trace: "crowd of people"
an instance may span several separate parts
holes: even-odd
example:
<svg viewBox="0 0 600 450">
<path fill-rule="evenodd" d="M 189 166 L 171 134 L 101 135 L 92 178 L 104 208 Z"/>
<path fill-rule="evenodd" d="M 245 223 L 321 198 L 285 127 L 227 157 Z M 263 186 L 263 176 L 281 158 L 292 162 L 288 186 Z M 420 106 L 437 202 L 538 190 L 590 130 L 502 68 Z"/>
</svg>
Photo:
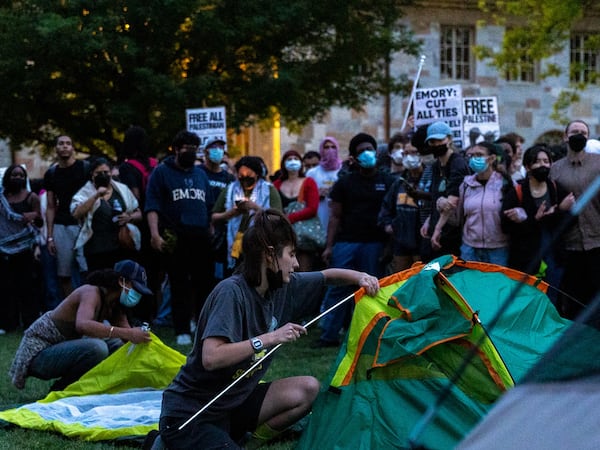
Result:
<svg viewBox="0 0 600 450">
<path fill-rule="evenodd" d="M 561 313 L 572 318 L 594 295 L 593 276 L 583 280 L 597 266 L 598 236 L 596 199 L 566 228 L 562 225 L 573 205 L 597 174 L 598 155 L 584 150 L 591 131 L 585 122 L 574 120 L 567 126 L 562 147 L 537 143 L 524 151 L 524 139 L 514 132 L 494 140 L 473 139 L 467 149 L 454 148 L 451 129 L 442 121 L 415 129 L 410 121 L 405 132 L 394 134 L 382 151 L 373 137 L 361 132 L 350 141 L 348 159 L 341 161 L 339 144 L 334 136 L 323 137 L 318 150 L 302 154 L 292 149 L 283 154 L 280 169 L 271 176 L 261 157 L 244 156 L 230 166 L 224 141 L 212 138 L 201 148 L 198 136 L 183 130 L 174 137 L 170 155 L 159 162 L 153 157 L 145 129 L 135 126 L 127 130 L 116 163 L 104 157 L 77 160 L 70 136 L 56 138 L 56 161 L 40 180 L 29 180 L 23 166 L 9 166 L 2 180 L 4 202 L 12 212 L 21 215 L 23 228 L 38 231 L 34 244 L 22 247 L 21 251 L 0 250 L 3 280 L 14 280 L 7 287 L 6 314 L 0 318 L 0 333 L 28 326 L 45 311 L 52 310 L 93 271 L 113 267 L 119 260 L 132 259 L 145 266 L 153 294 L 135 309 L 135 318 L 160 325 L 173 324 L 179 345 L 190 345 L 198 317 L 208 295 L 217 283 L 233 273 L 242 260 L 242 239 L 257 213 L 270 207 L 284 213 L 299 236 L 296 249 L 300 271 L 319 270 L 329 266 L 353 268 L 381 276 L 408 268 L 416 261 L 428 261 L 443 254 L 507 266 L 544 277 L 554 288 L 550 295 Z M 325 319 L 321 345 L 338 345 L 337 333 L 348 323 L 348 310 L 343 317 Z M 324 294 L 323 308 L 345 293 L 341 287 Z"/>
<path fill-rule="evenodd" d="M 199 136 L 183 129 L 173 137 L 170 154 L 160 162 L 153 158 L 146 130 L 135 126 L 127 130 L 116 163 L 102 156 L 78 161 L 70 136 L 57 137 L 55 162 L 41 180 L 29 180 L 23 166 L 11 165 L 4 174 L 0 199 L 0 282 L 3 286 L 5 313 L 0 318 L 0 334 L 24 328 L 26 332 L 11 369 L 13 383 L 22 389 L 28 376 L 57 380 L 53 388 L 60 389 L 74 381 L 125 341 L 146 342 L 151 338 L 141 322 L 173 326 L 178 346 L 192 346 L 189 359 L 165 393 L 160 428 L 169 446 L 192 447 L 207 443 L 235 446 L 245 432 L 254 430 L 257 442 L 270 438 L 307 413 L 319 387 L 315 379 L 304 377 L 257 384 L 268 362 L 194 426 L 194 433 L 181 433 L 176 427 L 222 389 L 224 380 L 234 380 L 249 362 L 277 344 L 293 341 L 306 332 L 300 320 L 330 308 L 360 286 L 375 294 L 379 278 L 445 254 L 509 267 L 544 278 L 552 287 L 549 296 L 562 316 L 573 319 L 600 290 L 600 196 L 594 195 L 576 218 L 572 208 L 600 174 L 600 155 L 585 151 L 590 132 L 587 123 L 574 119 L 565 129 L 563 146 L 537 143 L 523 151 L 524 138 L 513 132 L 494 140 L 473 140 L 466 149 L 454 148 L 452 129 L 442 121 L 394 134 L 383 150 L 372 135 L 360 132 L 350 140 L 347 159 L 341 161 L 339 144 L 334 136 L 323 137 L 318 150 L 301 154 L 292 148 L 283 154 L 280 169 L 271 175 L 260 156 L 244 156 L 230 166 L 223 139 L 209 139 L 202 148 Z M 337 346 L 353 312 L 349 301 L 323 317 L 315 348 Z"/>
</svg>

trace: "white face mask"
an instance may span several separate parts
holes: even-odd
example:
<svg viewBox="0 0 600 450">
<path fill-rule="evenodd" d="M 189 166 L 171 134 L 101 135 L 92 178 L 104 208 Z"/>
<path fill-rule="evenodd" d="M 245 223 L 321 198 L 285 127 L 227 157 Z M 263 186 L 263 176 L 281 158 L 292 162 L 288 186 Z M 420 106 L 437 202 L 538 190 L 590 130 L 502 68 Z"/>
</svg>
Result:
<svg viewBox="0 0 600 450">
<path fill-rule="evenodd" d="M 417 155 L 406 155 L 403 159 L 403 165 L 408 169 L 417 169 L 421 164 L 421 158 Z"/>
<path fill-rule="evenodd" d="M 397 149 L 392 152 L 391 157 L 394 163 L 399 165 L 403 163 L 403 150 L 401 149 Z"/>
</svg>

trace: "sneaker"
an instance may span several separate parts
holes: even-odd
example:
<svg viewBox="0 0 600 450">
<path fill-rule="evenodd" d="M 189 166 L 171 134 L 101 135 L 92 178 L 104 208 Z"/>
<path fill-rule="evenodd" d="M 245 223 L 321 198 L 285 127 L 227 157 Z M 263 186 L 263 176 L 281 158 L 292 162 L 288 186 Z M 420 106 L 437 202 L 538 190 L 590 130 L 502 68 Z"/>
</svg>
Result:
<svg viewBox="0 0 600 450">
<path fill-rule="evenodd" d="M 6 330 L 0 328 L 0 335 L 4 335 L 6 334 Z"/>
<path fill-rule="evenodd" d="M 191 337 L 190 334 L 180 334 L 179 336 L 178 334 L 176 339 L 177 345 L 191 345 L 192 343 Z"/>
</svg>

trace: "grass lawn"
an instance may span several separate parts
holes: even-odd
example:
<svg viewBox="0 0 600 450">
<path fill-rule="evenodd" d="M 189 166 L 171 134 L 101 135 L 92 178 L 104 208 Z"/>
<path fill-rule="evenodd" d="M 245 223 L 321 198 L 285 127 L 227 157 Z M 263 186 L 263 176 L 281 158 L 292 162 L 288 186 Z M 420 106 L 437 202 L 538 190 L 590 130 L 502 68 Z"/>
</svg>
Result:
<svg viewBox="0 0 600 450">
<path fill-rule="evenodd" d="M 296 375 L 313 375 L 323 382 L 326 378 L 337 354 L 338 348 L 328 348 L 316 350 L 310 348 L 310 344 L 318 338 L 318 330 L 315 326 L 309 329 L 309 335 L 292 344 L 284 345 L 274 356 L 274 361 L 267 375 L 267 380 Z M 13 357 L 21 338 L 22 332 L 14 332 L 0 337 L 0 375 L 5 380 L 0 385 L 0 410 L 8 409 L 22 404 L 34 402 L 45 397 L 52 382 L 28 378 L 26 388 L 20 391 L 13 386 L 7 374 Z M 61 435 L 48 432 L 42 432 L 12 427 L 0 429 L 0 450 L 11 449 L 80 450 L 101 450 L 119 448 L 124 447 L 106 443 L 93 443 L 69 439 Z M 192 347 L 177 347 L 172 329 L 168 328 L 160 328 L 153 330 L 166 344 L 184 353 Z M 263 448 L 270 450 L 289 450 L 295 447 L 296 441 L 284 441 Z"/>
</svg>

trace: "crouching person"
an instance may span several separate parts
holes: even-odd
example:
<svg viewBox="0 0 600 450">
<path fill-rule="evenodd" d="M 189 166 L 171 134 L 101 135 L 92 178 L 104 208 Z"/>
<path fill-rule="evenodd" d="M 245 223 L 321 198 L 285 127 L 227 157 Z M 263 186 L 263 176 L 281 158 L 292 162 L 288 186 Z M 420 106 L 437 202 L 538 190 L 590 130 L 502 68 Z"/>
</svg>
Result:
<svg viewBox="0 0 600 450">
<path fill-rule="evenodd" d="M 195 341 L 186 363 L 163 394 L 160 428 L 161 441 L 170 449 L 222 448 L 235 449 L 243 445 L 247 448 L 255 448 L 276 436 L 308 413 L 319 390 L 318 380 L 309 376 L 297 376 L 259 384 L 271 362 L 271 357 L 265 360 L 222 395 L 227 388 L 269 350 L 277 345 L 295 341 L 308 331 L 296 322 L 310 312 L 320 303 L 324 287 L 328 284 L 343 284 L 361 286 L 372 296 L 379 288 L 378 280 L 368 274 L 351 270 L 334 268 L 316 272 L 294 272 L 298 267 L 295 250 L 296 237 L 288 219 L 279 211 L 269 209 L 256 213 L 253 225 L 245 232 L 242 244 L 244 259 L 234 275 L 218 284 L 208 298 L 199 318 Z M 179 428 L 206 405 L 220 395 L 218 399 L 180 430 Z M 241 439 L 252 431 L 251 441 L 242 443 Z"/>
<path fill-rule="evenodd" d="M 104 359 L 127 340 L 137 344 L 151 341 L 149 333 L 138 327 L 133 329 L 129 324 L 124 308 L 136 306 L 142 294 L 152 294 L 147 286 L 145 270 L 132 260 L 124 260 L 115 264 L 114 270 L 110 269 L 94 271 L 88 277 L 85 284 L 76 289 L 53 310 L 49 311 L 35 321 L 25 332 L 9 371 L 13 384 L 20 389 L 24 388 L 27 377 L 31 376 L 46 380 L 58 378 L 50 390 L 62 390 Z"/>
</svg>

